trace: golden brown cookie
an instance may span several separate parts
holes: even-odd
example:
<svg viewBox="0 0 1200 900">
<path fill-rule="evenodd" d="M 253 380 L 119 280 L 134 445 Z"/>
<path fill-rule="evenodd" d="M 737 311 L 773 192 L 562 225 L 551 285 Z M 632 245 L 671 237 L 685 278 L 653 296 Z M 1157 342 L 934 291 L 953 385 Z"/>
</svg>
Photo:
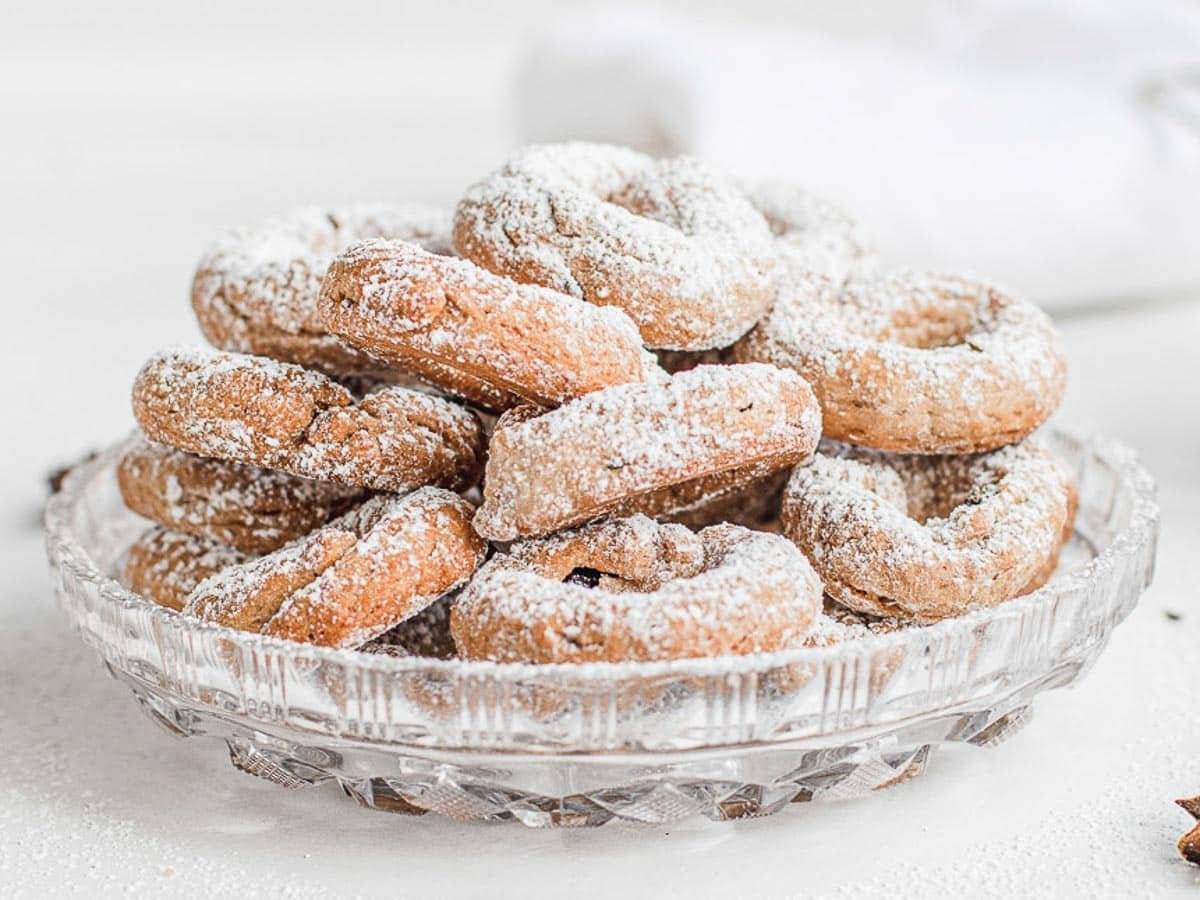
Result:
<svg viewBox="0 0 1200 900">
<path fill-rule="evenodd" d="M 486 563 L 463 591 L 451 613 L 451 631 L 461 656 L 470 659 L 536 663 L 647 661 L 764 652 L 800 644 L 821 609 L 821 583 L 803 555 L 782 537 L 724 524 L 693 533 L 682 526 L 656 523 L 642 515 L 598 523 L 547 538 L 521 543 Z"/>
<path fill-rule="evenodd" d="M 209 249 L 199 263 L 192 285 L 192 305 L 205 337 L 217 348 L 266 356 L 337 374 L 370 373 L 380 369 L 380 363 L 327 333 L 317 314 L 317 298 L 331 258 L 353 242 L 369 238 L 393 238 L 414 242 L 434 252 L 450 252 L 450 216 L 442 210 L 418 204 L 370 204 L 331 210 L 305 208 L 225 235 Z"/>
<path fill-rule="evenodd" d="M 267 553 L 306 534 L 368 496 L 362 489 L 293 476 L 280 471 L 218 460 L 195 455 L 140 439 L 132 443 L 119 460 L 117 468 L 118 485 L 127 506 L 135 512 L 176 531 L 204 537 L 251 554 Z"/>
<path fill-rule="evenodd" d="M 875 616 L 935 620 L 992 606 L 1024 593 L 1058 553 L 1067 527 L 1071 491 L 1060 465 L 1040 443 L 1032 440 L 988 453 L 962 456 L 903 456 L 832 446 L 807 465 L 796 469 L 785 492 L 782 514 L 783 531 L 809 558 L 824 581 L 829 596 L 842 605 Z"/>
<path fill-rule="evenodd" d="M 820 433 L 820 414 L 810 387 L 793 373 L 762 365 L 700 367 L 674 376 L 662 383 L 624 385 L 595 392 L 542 415 L 524 407 L 508 412 L 496 426 L 489 452 L 482 505 L 475 518 L 475 527 L 483 536 L 500 541 L 546 534 L 607 515 L 668 515 L 797 463 L 813 453 Z"/>
<path fill-rule="evenodd" d="M 1073 468 L 1056 458 L 1060 473 L 1067 490 L 1067 515 L 1056 549 L 1046 563 L 1020 593 L 1022 595 L 1031 593 L 1048 583 L 1057 572 L 1063 552 L 1074 534 L 1076 517 L 1078 512 L 1079 501 L 1078 478 Z"/>
<path fill-rule="evenodd" d="M 470 528 L 471 508 L 459 496 L 439 488 L 423 488 L 405 496 L 380 495 L 369 500 L 342 518 L 271 554 L 224 571 L 200 584 L 186 601 L 185 613 L 234 628 L 321 646 L 357 647 L 421 611 L 469 577 L 483 560 L 487 545 Z"/>
<path fill-rule="evenodd" d="M 505 395 L 504 409 L 523 401 L 551 407 L 607 386 L 642 381 L 658 371 L 652 357 L 643 349 L 636 325 L 616 307 L 598 307 L 546 288 L 520 284 L 483 270 L 468 261 L 438 256 L 401 241 L 367 241 L 353 245 L 332 262 L 322 290 L 320 313 L 324 326 L 344 341 L 389 364 L 417 373 L 443 389 L 494 409 L 494 395 Z M 472 387 L 483 382 L 490 392 L 481 395 Z"/>
<path fill-rule="evenodd" d="M 826 437 L 867 447 L 904 453 L 961 453 L 988 450 L 1018 441 L 1041 425 L 1059 405 L 1065 386 L 1067 363 L 1051 320 L 1033 305 L 1010 297 L 989 286 L 957 277 L 905 273 L 875 280 L 851 280 L 841 287 L 826 278 L 805 273 L 794 278 L 780 277 L 772 310 L 732 351 L 734 360 L 765 362 L 794 370 L 809 380 L 821 403 Z"/>
<path fill-rule="evenodd" d="M 864 275 L 872 272 L 876 264 L 875 255 L 858 225 L 850 216 L 830 203 L 794 184 L 777 180 L 742 181 L 741 187 L 750 203 L 764 216 L 775 239 L 774 244 L 777 255 L 791 272 L 806 272 L 826 276 L 836 284 L 842 283 L 852 275 Z"/>
<path fill-rule="evenodd" d="M 201 536 L 174 531 L 160 525 L 149 529 L 133 543 L 127 553 L 123 569 L 122 582 L 129 590 L 167 608 L 180 611 L 186 598 L 200 582 L 231 566 L 242 564 L 250 558 L 248 554 Z"/>
<path fill-rule="evenodd" d="M 570 143 L 527 147 L 466 193 L 455 212 L 454 239 L 458 253 L 487 269 L 523 283 L 539 284 L 602 306 L 619 306 L 636 322 L 648 347 L 696 351 L 729 345 L 750 328 L 770 303 L 770 276 L 774 253 L 768 224 L 734 185 L 692 158 L 655 159 L 625 148 L 598 144 Z"/>
<path fill-rule="evenodd" d="M 133 410 L 143 433 L 152 441 L 204 456 L 286 471 L 297 476 L 382 491 L 405 491 L 427 483 L 462 490 L 476 481 L 484 451 L 484 436 L 478 418 L 460 406 L 437 397 L 399 387 L 378 387 L 358 397 L 343 385 L 315 371 L 259 357 L 200 349 L 159 352 L 149 359 L 136 379 L 133 392 Z"/>
</svg>

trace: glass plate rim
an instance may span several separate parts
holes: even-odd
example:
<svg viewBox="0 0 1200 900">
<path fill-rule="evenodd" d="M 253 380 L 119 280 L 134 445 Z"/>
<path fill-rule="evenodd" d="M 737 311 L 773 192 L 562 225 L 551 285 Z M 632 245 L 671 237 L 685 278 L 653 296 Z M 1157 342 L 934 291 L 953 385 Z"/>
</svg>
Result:
<svg viewBox="0 0 1200 900">
<path fill-rule="evenodd" d="M 1088 447 L 1097 455 L 1105 457 L 1131 487 L 1135 501 L 1128 522 L 1098 554 L 1062 581 L 1053 581 L 1024 596 L 962 616 L 886 634 L 872 634 L 853 641 L 820 647 L 801 647 L 767 653 L 649 662 L 602 662 L 539 664 L 401 657 L 308 645 L 246 632 L 180 615 L 132 592 L 102 570 L 73 533 L 68 515 L 88 484 L 114 463 L 132 437 L 116 442 L 69 472 L 60 490 L 47 500 L 44 519 L 47 548 L 54 564 L 69 568 L 74 576 L 96 585 L 107 600 L 151 617 L 155 623 L 174 629 L 212 635 L 246 649 L 269 650 L 327 663 L 335 663 L 380 673 L 415 673 L 509 680 L 541 679 L 570 674 L 572 681 L 604 681 L 673 677 L 711 677 L 715 675 L 738 675 L 792 665 L 818 665 L 846 654 L 850 646 L 864 653 L 884 652 L 922 636 L 930 640 L 949 639 L 982 626 L 1021 617 L 1070 585 L 1093 581 L 1100 572 L 1112 570 L 1152 539 L 1160 517 L 1155 481 L 1141 463 L 1136 451 L 1118 440 L 1075 427 L 1058 426 L 1048 430 L 1062 439 Z"/>
</svg>

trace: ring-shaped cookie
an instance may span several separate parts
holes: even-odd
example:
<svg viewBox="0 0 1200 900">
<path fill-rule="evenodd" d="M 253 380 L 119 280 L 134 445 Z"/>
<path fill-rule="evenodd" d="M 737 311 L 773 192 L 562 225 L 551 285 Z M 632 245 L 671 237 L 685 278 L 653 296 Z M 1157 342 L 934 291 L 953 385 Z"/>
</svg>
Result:
<svg viewBox="0 0 1200 900">
<path fill-rule="evenodd" d="M 128 508 L 175 531 L 201 536 L 251 554 L 268 553 L 307 533 L 344 512 L 367 495 L 362 489 L 290 475 L 280 471 L 204 457 L 139 439 L 130 445 L 117 464 L 118 485 Z"/>
<path fill-rule="evenodd" d="M 832 600 L 870 615 L 931 621 L 995 605 L 1026 592 L 1058 554 L 1068 527 L 1072 488 L 1057 460 L 1035 439 L 984 454 L 949 456 L 903 456 L 834 446 L 794 472 L 786 490 L 781 517 L 784 532 L 814 564 Z"/>
<path fill-rule="evenodd" d="M 810 382 L 821 403 L 826 437 L 871 448 L 907 453 L 962 453 L 984 451 L 1019 441 L 1046 421 L 1060 403 L 1066 383 L 1066 359 L 1053 324 L 1041 310 L 986 285 L 958 277 L 905 273 L 882 279 L 853 280 L 840 287 L 828 279 L 811 275 L 777 281 L 777 297 L 768 315 L 731 351 L 734 360 L 766 362 L 797 371 Z"/>
<path fill-rule="evenodd" d="M 1075 525 L 1079 504 L 1079 485 L 1077 476 L 1073 468 L 1063 460 L 1055 458 L 1062 480 L 1066 487 L 1067 495 L 1067 509 L 1066 518 L 1056 548 L 1050 557 L 1020 592 L 1018 596 L 1029 594 L 1045 585 L 1059 570 L 1063 554 L 1075 532 Z"/>
<path fill-rule="evenodd" d="M 773 247 L 767 223 L 735 186 L 690 157 L 658 160 L 625 148 L 596 144 L 533 145 L 514 156 L 503 167 L 468 190 L 455 212 L 454 239 L 458 253 L 487 269 L 520 282 L 542 285 L 600 305 L 619 306 L 636 322 L 648 347 L 696 351 L 729 345 L 749 329 L 769 305 Z"/>
<path fill-rule="evenodd" d="M 184 613 L 234 628 L 321 646 L 356 648 L 431 605 L 440 597 L 467 580 L 483 560 L 487 545 L 470 527 L 471 508 L 461 497 L 440 488 L 424 488 L 404 496 L 379 495 L 336 521 L 268 555 L 225 570 L 201 583 L 187 599 Z"/>
<path fill-rule="evenodd" d="M 478 531 L 488 539 L 504 541 L 547 534 L 607 515 L 641 514 L 666 516 L 800 462 L 813 453 L 820 434 L 820 413 L 810 387 L 794 373 L 766 365 L 702 366 L 660 382 L 624 385 L 595 392 L 543 414 L 524 406 L 509 412 L 497 423 L 489 449 L 482 503 L 474 521 Z"/>
<path fill-rule="evenodd" d="M 133 391 L 133 410 L 143 433 L 152 441 L 205 456 L 285 471 L 298 476 L 383 491 L 404 491 L 428 484 L 463 490 L 477 480 L 485 441 L 479 420 L 463 407 L 431 395 L 394 386 L 377 387 L 358 397 L 343 385 L 316 371 L 259 357 L 198 349 L 166 351 L 153 355 L 138 374 Z"/>
<path fill-rule="evenodd" d="M 404 239 L 436 252 L 450 252 L 450 216 L 440 209 L 420 204 L 365 204 L 330 210 L 306 207 L 224 235 L 202 257 L 192 283 L 192 306 L 206 339 L 220 349 L 266 356 L 337 374 L 374 373 L 381 364 L 326 333 L 317 313 L 317 302 L 322 281 L 332 258 L 351 243 L 368 238 Z"/>
<path fill-rule="evenodd" d="M 509 662 L 554 663 L 646 661 L 764 652 L 800 644 L 821 609 L 821 583 L 805 558 L 784 538 L 723 523 L 694 533 L 679 525 L 656 523 L 642 515 L 596 523 L 577 530 L 519 544 L 485 564 L 460 595 L 451 612 L 451 631 L 461 657 Z"/>
<path fill-rule="evenodd" d="M 181 611 L 188 595 L 204 580 L 231 566 L 239 565 L 251 558 L 248 554 L 205 537 L 173 530 L 160 526 L 154 526 L 141 535 L 128 549 L 122 571 L 122 583 L 131 591 L 169 609 Z"/>
<path fill-rule="evenodd" d="M 832 204 L 796 185 L 781 180 L 742 181 L 741 187 L 750 203 L 764 216 L 775 239 L 776 254 L 787 271 L 813 273 L 828 277 L 835 283 L 840 284 L 853 274 L 860 275 L 871 272 L 876 264 L 875 255 L 858 224 L 847 214 Z"/>
<path fill-rule="evenodd" d="M 641 381 L 659 370 L 651 355 L 643 349 L 636 325 L 615 307 L 598 307 L 544 287 L 518 284 L 463 260 L 435 255 L 406 242 L 373 240 L 354 244 L 332 262 L 323 286 L 319 309 L 323 326 L 349 344 L 386 363 L 420 375 L 434 385 L 487 406 L 492 397 L 472 394 L 471 386 L 480 382 L 509 399 L 504 408 L 525 402 L 551 407 L 607 386 Z"/>
</svg>

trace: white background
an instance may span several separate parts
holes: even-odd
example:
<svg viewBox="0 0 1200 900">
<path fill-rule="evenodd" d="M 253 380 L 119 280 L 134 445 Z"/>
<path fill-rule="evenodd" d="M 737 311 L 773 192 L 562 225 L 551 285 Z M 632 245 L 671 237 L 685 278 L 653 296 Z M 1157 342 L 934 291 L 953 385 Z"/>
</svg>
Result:
<svg viewBox="0 0 1200 900">
<path fill-rule="evenodd" d="M 1188 819 L 1170 800 L 1200 791 L 1200 611 L 1196 604 L 1200 442 L 1200 289 L 1142 290 L 1132 306 L 1062 321 L 1073 368 L 1063 418 L 1094 426 L 1138 446 L 1163 487 L 1164 531 L 1157 582 L 1080 688 L 1043 697 L 1032 725 L 995 751 L 942 752 L 922 778 L 860 801 L 793 808 L 769 820 L 721 825 L 698 821 L 667 829 L 613 827 L 585 833 L 537 832 L 367 813 L 327 789 L 289 793 L 232 770 L 218 744 L 175 741 L 154 729 L 67 628 L 51 602 L 36 524 L 45 470 L 129 429 L 128 385 L 144 357 L 162 345 L 199 339 L 186 300 L 191 268 L 207 240 L 223 228 L 301 203 L 413 198 L 446 202 L 517 144 L 515 74 L 552 4 L 338 4 L 338 8 L 278 3 L 239 12 L 234 4 L 126 5 L 112 10 L 80 2 L 0 12 L 0 284 L 0 411 L 4 438 L 0 538 L 0 895 L 163 893 L 182 896 L 284 895 L 499 896 L 556 892 L 642 896 L 946 896 L 1192 894 L 1200 881 L 1173 848 Z M 862 29 L 910 35 L 946 8 L 936 3 L 885 4 L 852 14 L 833 2 L 809 6 L 805 17 L 838 35 Z M 784 5 L 744 2 L 720 21 L 792 27 Z"/>
</svg>

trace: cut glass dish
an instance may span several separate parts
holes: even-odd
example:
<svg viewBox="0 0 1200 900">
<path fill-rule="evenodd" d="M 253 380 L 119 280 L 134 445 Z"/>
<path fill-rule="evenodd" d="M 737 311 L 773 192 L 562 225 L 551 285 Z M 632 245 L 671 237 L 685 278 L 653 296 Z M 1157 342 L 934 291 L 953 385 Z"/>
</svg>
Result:
<svg viewBox="0 0 1200 900">
<path fill-rule="evenodd" d="M 957 619 L 836 645 L 749 656 L 656 663 L 539 666 L 394 657 L 312 647 L 244 633 L 181 616 L 137 596 L 114 581 L 125 550 L 148 523 L 124 508 L 115 481 L 116 446 L 75 470 L 46 509 L 46 534 L 50 566 L 61 607 L 113 676 L 129 687 L 148 716 L 174 734 L 223 740 L 236 767 L 290 788 L 334 780 L 356 801 L 371 808 L 414 814 L 430 811 L 462 819 L 513 820 L 532 826 L 595 826 L 613 819 L 662 824 L 698 814 L 721 820 L 771 814 L 794 802 L 852 797 L 921 773 L 937 746 L 955 743 L 994 746 L 1026 721 L 1037 693 L 1074 682 L 1088 669 L 1151 580 L 1159 521 L 1153 482 L 1130 450 L 1115 442 L 1059 430 L 1046 435 L 1053 449 L 1079 473 L 1080 497 L 1077 530 L 1052 581 L 1030 595 Z"/>
</svg>

